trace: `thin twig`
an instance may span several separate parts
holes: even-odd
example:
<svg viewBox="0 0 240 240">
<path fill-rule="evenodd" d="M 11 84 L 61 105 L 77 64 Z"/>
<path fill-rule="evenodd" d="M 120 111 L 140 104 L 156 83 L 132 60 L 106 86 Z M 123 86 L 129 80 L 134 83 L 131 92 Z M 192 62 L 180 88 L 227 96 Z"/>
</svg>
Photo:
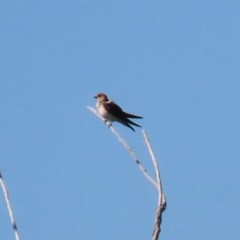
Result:
<svg viewBox="0 0 240 240">
<path fill-rule="evenodd" d="M 156 174 L 157 181 L 158 185 L 158 203 L 157 207 L 155 220 L 153 233 L 152 234 L 152 240 L 157 240 L 159 237 L 161 230 L 160 225 L 161 227 L 162 218 L 162 214 L 166 208 L 167 203 L 166 200 L 165 196 L 162 189 L 162 185 L 161 181 L 160 172 L 157 160 L 152 148 L 149 138 L 146 131 L 144 130 L 142 131 L 144 138 L 145 142 L 149 151 L 150 155 L 152 159 Z"/>
<path fill-rule="evenodd" d="M 153 184 L 154 187 L 158 189 L 158 185 L 155 181 L 147 172 L 147 171 L 142 164 L 138 159 L 137 155 L 136 154 L 133 150 L 120 135 L 116 130 L 110 123 L 108 126 L 112 132 L 117 138 L 124 147 L 129 153 L 132 157 L 135 162 L 136 163 L 143 174 L 147 179 L 149 181 Z M 103 121 L 106 122 L 104 118 L 100 115 L 99 114 L 94 108 L 87 106 L 87 108 L 91 111 L 98 117 Z"/>
<path fill-rule="evenodd" d="M 3 180 L 3 178 L 1 172 L 0 173 L 0 184 L 3 191 L 4 196 L 7 206 L 8 211 L 9 213 L 10 219 L 14 232 L 15 238 L 16 240 L 20 240 L 19 234 L 16 223 L 14 216 L 12 207 L 11 206 L 9 195 L 5 184 Z"/>
<path fill-rule="evenodd" d="M 149 153 L 153 162 L 154 167 L 156 175 L 158 188 L 159 196 L 158 201 L 158 205 L 160 205 L 161 201 L 162 190 L 162 186 L 161 182 L 160 173 L 156 157 L 155 156 L 151 145 L 147 134 L 145 130 L 143 129 L 142 131 L 144 138 L 146 144 L 149 151 Z"/>
</svg>

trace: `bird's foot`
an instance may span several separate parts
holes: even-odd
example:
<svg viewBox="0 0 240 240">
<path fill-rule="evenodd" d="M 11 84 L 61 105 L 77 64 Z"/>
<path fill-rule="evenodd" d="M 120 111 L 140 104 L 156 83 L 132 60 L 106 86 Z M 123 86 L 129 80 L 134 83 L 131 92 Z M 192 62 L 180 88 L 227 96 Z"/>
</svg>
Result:
<svg viewBox="0 0 240 240">
<path fill-rule="evenodd" d="M 106 119 L 105 118 L 104 122 L 108 127 L 109 129 L 112 125 L 112 122 L 111 122 Z"/>
</svg>

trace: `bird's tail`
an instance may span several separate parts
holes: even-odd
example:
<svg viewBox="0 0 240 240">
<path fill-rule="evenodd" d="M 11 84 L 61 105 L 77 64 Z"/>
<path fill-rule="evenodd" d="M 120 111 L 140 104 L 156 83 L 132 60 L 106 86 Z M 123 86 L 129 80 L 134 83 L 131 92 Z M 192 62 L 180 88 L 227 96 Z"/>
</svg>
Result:
<svg viewBox="0 0 240 240">
<path fill-rule="evenodd" d="M 129 118 L 143 118 L 143 117 L 135 115 L 128 113 L 124 112 L 126 117 Z"/>
<path fill-rule="evenodd" d="M 127 123 L 131 124 L 135 126 L 141 127 L 141 126 L 128 119 L 127 118 Z"/>
</svg>

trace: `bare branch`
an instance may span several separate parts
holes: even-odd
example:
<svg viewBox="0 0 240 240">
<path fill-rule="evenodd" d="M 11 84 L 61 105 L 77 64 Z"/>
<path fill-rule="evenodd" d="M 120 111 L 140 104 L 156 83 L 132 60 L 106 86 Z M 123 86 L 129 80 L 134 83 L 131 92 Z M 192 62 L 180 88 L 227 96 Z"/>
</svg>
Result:
<svg viewBox="0 0 240 240">
<path fill-rule="evenodd" d="M 158 240 L 161 230 L 161 226 L 160 228 L 162 221 L 162 214 L 166 208 L 167 203 L 166 202 L 165 200 L 163 205 L 158 205 L 157 210 L 156 208 L 156 213 L 154 227 L 152 235 L 152 240 Z"/>
<path fill-rule="evenodd" d="M 129 153 L 132 157 L 139 167 L 139 168 L 144 175 L 154 186 L 158 191 L 158 203 L 157 207 L 156 212 L 154 227 L 152 235 L 152 240 L 158 240 L 161 230 L 162 214 L 166 208 L 167 204 L 165 196 L 162 189 L 162 185 L 161 181 L 160 172 L 157 159 L 154 153 L 148 136 L 146 131 L 142 129 L 143 136 L 150 155 L 153 162 L 154 167 L 156 175 L 157 183 L 155 181 L 147 172 L 147 171 L 142 164 L 138 159 L 136 154 L 133 150 L 113 127 L 110 122 L 108 126 L 112 132 L 117 138 L 124 147 Z M 86 107 L 91 111 L 105 123 L 106 123 L 106 120 L 100 115 L 98 113 L 95 109 L 91 107 Z"/>
<path fill-rule="evenodd" d="M 142 164 L 138 159 L 137 155 L 136 154 L 133 150 L 120 135 L 116 130 L 110 123 L 108 126 L 112 132 L 117 138 L 124 147 L 129 153 L 132 157 L 135 162 L 136 163 L 143 174 L 147 179 L 149 181 L 153 184 L 154 187 L 158 189 L 158 185 L 155 181 L 147 172 L 147 171 Z M 106 122 L 106 120 L 100 115 L 98 113 L 94 108 L 88 106 L 87 108 L 91 111 L 98 117 L 103 121 Z"/>
<path fill-rule="evenodd" d="M 160 172 L 157 160 L 152 148 L 149 138 L 146 131 L 144 130 L 142 131 L 144 138 L 145 142 L 149 151 L 150 155 L 152 159 L 156 174 L 157 181 L 158 187 L 158 194 L 159 192 L 158 199 L 158 203 L 156 213 L 154 228 L 152 235 L 152 240 L 157 240 L 161 231 L 161 228 L 160 228 L 162 220 L 162 214 L 166 208 L 167 203 L 166 200 L 165 196 L 162 189 L 162 185 L 161 181 Z"/>
<path fill-rule="evenodd" d="M 3 178 L 1 172 L 0 173 L 0 183 L 4 196 L 7 206 L 8 211 L 10 218 L 11 223 L 14 231 L 15 237 L 16 240 L 20 240 L 20 239 L 17 227 L 16 222 L 14 218 L 13 210 L 11 206 L 9 195 L 5 184 L 3 180 Z"/>
</svg>

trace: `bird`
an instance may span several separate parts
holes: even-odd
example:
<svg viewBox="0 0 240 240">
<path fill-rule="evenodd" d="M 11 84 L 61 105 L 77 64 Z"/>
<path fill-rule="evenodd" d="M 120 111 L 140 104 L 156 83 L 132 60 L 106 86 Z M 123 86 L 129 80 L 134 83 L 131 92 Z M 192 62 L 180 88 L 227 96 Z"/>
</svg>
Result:
<svg viewBox="0 0 240 240">
<path fill-rule="evenodd" d="M 135 131 L 135 129 L 130 125 L 138 126 L 136 127 L 141 127 L 141 126 L 135 123 L 128 118 L 139 118 L 139 119 L 143 118 L 143 117 L 135 115 L 125 112 L 114 102 L 108 99 L 107 95 L 104 93 L 99 93 L 93 97 L 97 99 L 96 106 L 99 113 L 105 120 L 105 122 L 108 121 L 111 123 L 114 121 L 116 121 L 128 127 L 133 131 Z"/>
</svg>

